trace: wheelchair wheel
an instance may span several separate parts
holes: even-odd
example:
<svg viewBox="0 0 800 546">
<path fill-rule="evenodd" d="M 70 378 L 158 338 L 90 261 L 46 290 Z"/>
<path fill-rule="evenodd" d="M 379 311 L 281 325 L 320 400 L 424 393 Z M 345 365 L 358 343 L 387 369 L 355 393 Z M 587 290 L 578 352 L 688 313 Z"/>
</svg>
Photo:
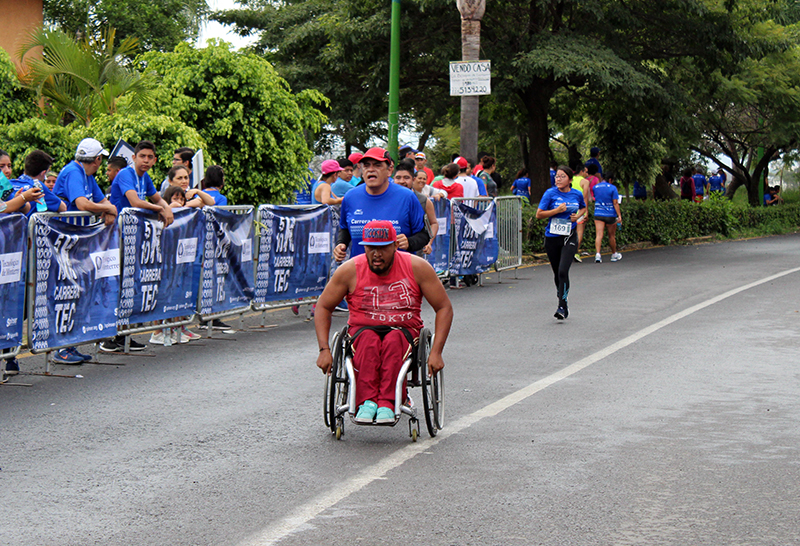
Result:
<svg viewBox="0 0 800 546">
<path fill-rule="evenodd" d="M 325 426 L 334 430 L 333 427 L 334 416 L 332 416 L 330 410 L 331 406 L 332 388 L 332 380 L 331 380 L 333 369 L 330 374 L 326 374 L 324 388 L 323 413 Z M 333 352 L 339 341 L 340 332 L 335 332 L 330 341 L 331 352 Z"/>
<path fill-rule="evenodd" d="M 347 325 L 342 330 L 342 331 L 334 335 L 331 346 L 333 361 L 330 375 L 327 380 L 328 388 L 326 392 L 327 398 L 327 416 L 326 425 L 329 426 L 332 432 L 337 434 L 337 439 L 341 436 L 343 427 L 343 420 L 338 418 L 337 413 L 337 407 L 344 405 L 347 401 L 349 388 L 349 381 L 345 367 L 344 362 L 345 353 L 344 349 L 347 342 Z"/>
<path fill-rule="evenodd" d="M 423 328 L 420 332 L 418 348 L 417 349 L 417 362 L 422 390 L 423 407 L 425 416 L 426 426 L 431 437 L 435 437 L 440 427 L 437 421 L 437 417 L 441 410 L 442 404 L 441 393 L 436 391 L 441 384 L 441 371 L 436 375 L 432 377 L 428 375 L 428 357 L 430 353 L 431 341 L 431 333 L 427 328 Z"/>
</svg>

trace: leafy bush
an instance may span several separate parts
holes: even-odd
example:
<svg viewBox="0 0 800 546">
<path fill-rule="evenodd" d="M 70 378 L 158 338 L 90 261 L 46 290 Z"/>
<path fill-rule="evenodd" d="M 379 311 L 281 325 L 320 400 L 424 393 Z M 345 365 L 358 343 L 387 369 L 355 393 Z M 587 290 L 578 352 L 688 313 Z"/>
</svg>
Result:
<svg viewBox="0 0 800 546">
<path fill-rule="evenodd" d="M 294 189 L 299 188 L 305 180 L 313 154 L 307 140 L 309 134 L 320 130 L 324 117 L 316 107 L 327 101 L 320 93 L 311 90 L 293 94 L 287 84 L 267 61 L 252 54 L 232 52 L 227 44 L 211 45 L 200 50 L 184 43 L 170 53 L 149 52 L 140 58 L 143 68 L 157 72 L 162 77 L 154 107 L 159 112 L 179 119 L 196 129 L 206 142 L 215 161 L 225 168 L 226 194 L 233 203 L 289 202 Z"/>
<path fill-rule="evenodd" d="M 195 150 L 204 149 L 204 158 L 206 165 L 210 164 L 211 158 L 204 140 L 196 130 L 177 120 L 168 116 L 149 113 L 140 113 L 126 116 L 114 115 L 102 115 L 94 118 L 88 128 L 76 124 L 75 133 L 82 138 L 88 137 L 97 138 L 110 152 L 120 137 L 134 146 L 141 140 L 151 140 L 157 147 L 157 162 L 150 174 L 157 187 L 172 165 L 173 151 L 180 147 L 189 147 Z"/>
<path fill-rule="evenodd" d="M 9 153 L 13 163 L 13 172 L 16 177 L 23 172 L 24 158 L 32 151 L 38 149 L 46 152 L 54 158 L 54 169 L 60 169 L 73 159 L 76 148 L 80 138 L 71 132 L 70 128 L 53 124 L 41 118 L 31 118 L 24 121 L 10 124 L 0 127 L 0 148 Z"/>
<path fill-rule="evenodd" d="M 624 200 L 621 206 L 623 221 L 622 227 L 617 233 L 617 242 L 620 246 L 640 242 L 648 242 L 659 245 L 673 244 L 689 238 L 712 235 L 725 237 L 736 236 L 744 230 L 766 235 L 781 233 L 800 227 L 800 204 L 787 204 L 770 207 L 753 207 L 735 204 L 724 198 L 708 200 L 699 205 L 688 201 L 636 201 Z M 544 231 L 547 220 L 535 220 L 536 204 L 523 209 L 523 235 L 524 251 L 530 253 L 544 253 Z M 581 249 L 594 253 L 595 227 L 591 211 L 585 229 Z"/>
<path fill-rule="evenodd" d="M 0 124 L 7 124 L 19 122 L 36 115 L 38 110 L 36 105 L 34 93 L 24 88 L 18 80 L 15 67 L 6 51 L 0 47 L 0 103 L 2 107 L 0 111 Z"/>
</svg>

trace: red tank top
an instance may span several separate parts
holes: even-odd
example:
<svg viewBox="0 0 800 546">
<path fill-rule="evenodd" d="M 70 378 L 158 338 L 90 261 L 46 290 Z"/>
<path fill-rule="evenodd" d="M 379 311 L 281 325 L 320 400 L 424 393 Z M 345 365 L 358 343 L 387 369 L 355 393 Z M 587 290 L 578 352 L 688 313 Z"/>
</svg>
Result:
<svg viewBox="0 0 800 546">
<path fill-rule="evenodd" d="M 413 273 L 411 255 L 399 251 L 395 253 L 393 265 L 386 276 L 377 275 L 370 271 L 365 254 L 354 257 L 357 277 L 357 283 L 354 291 L 346 296 L 349 309 L 349 325 L 354 327 L 371 326 L 393 326 L 421 330 L 423 323 L 420 315 L 422 295 Z"/>
</svg>

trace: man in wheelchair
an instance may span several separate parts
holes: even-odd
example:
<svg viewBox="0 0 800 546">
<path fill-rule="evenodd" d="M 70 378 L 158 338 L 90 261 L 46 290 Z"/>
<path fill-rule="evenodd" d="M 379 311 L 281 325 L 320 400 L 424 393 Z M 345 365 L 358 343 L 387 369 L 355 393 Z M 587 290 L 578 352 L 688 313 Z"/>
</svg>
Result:
<svg viewBox="0 0 800 546">
<path fill-rule="evenodd" d="M 335 272 L 320 297 L 315 310 L 315 328 L 320 350 L 316 365 L 326 374 L 330 372 L 333 358 L 328 343 L 331 324 L 331 314 L 342 299 L 346 298 L 349 308 L 349 334 L 352 340 L 353 360 L 356 377 L 356 423 L 390 424 L 395 422 L 395 383 L 404 360 L 414 348 L 414 343 L 423 325 L 420 313 L 422 296 L 426 299 L 436 313 L 434 337 L 428 361 L 429 374 L 433 375 L 444 367 L 442 353 L 452 322 L 453 310 L 445 290 L 432 267 L 423 259 L 405 252 L 399 252 L 395 228 L 390 221 L 374 220 L 364 226 L 362 244 L 365 248 L 365 253 L 345 262 Z"/>
</svg>

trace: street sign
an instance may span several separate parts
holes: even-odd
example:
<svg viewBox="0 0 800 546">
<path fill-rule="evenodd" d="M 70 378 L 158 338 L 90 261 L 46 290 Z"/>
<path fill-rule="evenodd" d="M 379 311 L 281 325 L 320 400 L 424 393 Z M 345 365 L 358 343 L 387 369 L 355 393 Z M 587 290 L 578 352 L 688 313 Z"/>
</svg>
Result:
<svg viewBox="0 0 800 546">
<path fill-rule="evenodd" d="M 456 61 L 450 63 L 450 96 L 472 96 L 487 95 L 491 94 L 491 61 Z"/>
</svg>

